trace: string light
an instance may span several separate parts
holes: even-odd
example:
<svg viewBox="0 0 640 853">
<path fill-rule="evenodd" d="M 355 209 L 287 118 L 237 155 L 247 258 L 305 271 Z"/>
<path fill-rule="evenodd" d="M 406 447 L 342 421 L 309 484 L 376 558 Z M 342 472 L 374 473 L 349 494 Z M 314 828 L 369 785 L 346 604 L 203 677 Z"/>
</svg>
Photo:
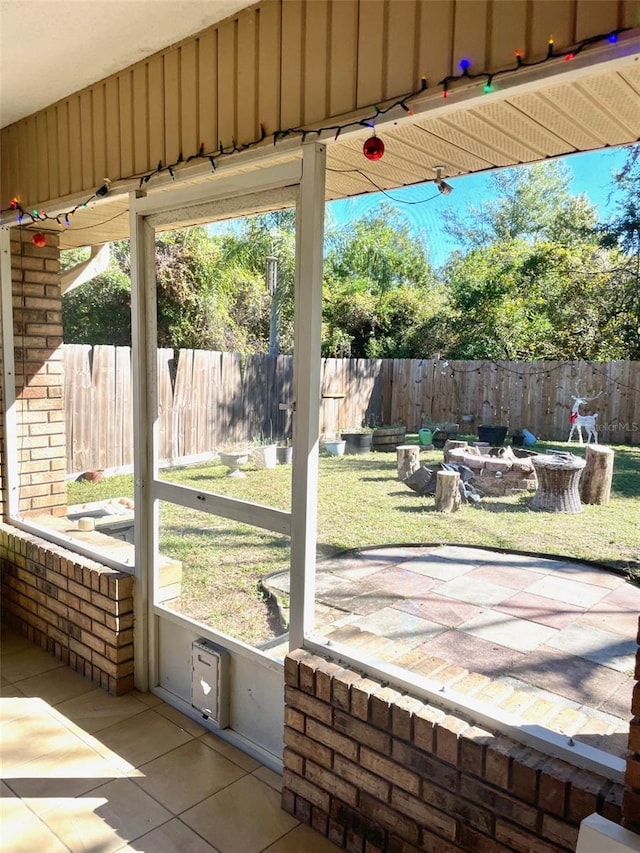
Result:
<svg viewBox="0 0 640 853">
<path fill-rule="evenodd" d="M 495 71 L 482 71 L 471 73 L 472 60 L 465 56 L 459 61 L 460 74 L 447 76 L 439 82 L 444 99 L 449 97 L 451 85 L 463 79 L 473 80 L 484 79 L 483 91 L 488 94 L 495 91 L 494 79 L 501 75 L 510 74 L 520 69 L 536 66 L 553 59 L 563 58 L 569 62 L 590 45 L 606 40 L 610 43 L 616 43 L 620 33 L 626 32 L 630 28 L 622 28 L 586 39 L 570 50 L 555 53 L 553 36 L 549 36 L 547 54 L 543 59 L 526 63 L 519 48 L 514 53 L 516 61 L 515 66 Z M 281 140 L 293 135 L 300 136 L 303 144 L 311 136 L 320 137 L 331 132 L 336 140 L 347 128 L 373 127 L 376 119 L 399 108 L 412 117 L 415 113 L 408 102 L 428 89 L 427 78 L 422 75 L 419 89 L 399 97 L 387 106 L 372 105 L 373 115 L 339 124 L 327 125 L 311 129 L 297 126 L 273 131 L 272 138 L 274 146 Z M 197 160 L 208 160 L 212 172 L 216 172 L 217 162 L 221 157 L 232 155 L 260 145 L 267 136 L 264 125 L 260 124 L 260 135 L 255 139 L 239 145 L 233 138 L 230 146 L 225 148 L 220 140 L 218 150 L 206 152 L 204 144 L 200 144 L 198 151 L 185 159 L 181 151 L 176 161 L 165 165 L 162 160 L 158 161 L 157 167 L 149 172 L 123 177 L 123 181 L 137 179 L 141 189 L 156 175 L 167 173 L 175 180 L 177 166 Z M 71 218 L 80 208 L 87 208 L 91 201 L 103 198 L 109 194 L 111 181 L 106 177 L 103 183 L 91 196 L 71 208 L 56 215 L 49 216 L 46 212 L 35 209 L 31 212 L 23 208 L 18 197 L 12 197 L 8 207 L 1 209 L 0 213 L 11 211 L 17 212 L 17 225 L 23 225 L 26 219 L 31 224 L 48 220 L 69 227 Z"/>
<path fill-rule="evenodd" d="M 494 90 L 492 86 L 493 78 L 503 75 L 512 73 L 522 68 L 528 68 L 540 65 L 553 59 L 561 58 L 565 61 L 571 61 L 588 46 L 605 40 L 611 43 L 617 43 L 619 34 L 628 30 L 630 28 L 621 28 L 608 33 L 598 35 L 581 41 L 577 46 L 565 51 L 555 51 L 555 44 L 553 36 L 549 36 L 546 56 L 540 60 L 529 62 L 524 61 L 522 53 L 518 48 L 515 52 L 516 65 L 511 67 L 492 72 L 482 71 L 471 73 L 472 60 L 467 57 L 462 58 L 459 62 L 460 73 L 456 75 L 449 75 L 438 83 L 443 87 L 443 97 L 447 98 L 449 94 L 449 88 L 452 84 L 464 79 L 472 80 L 485 79 L 484 92 L 489 93 Z"/>
</svg>

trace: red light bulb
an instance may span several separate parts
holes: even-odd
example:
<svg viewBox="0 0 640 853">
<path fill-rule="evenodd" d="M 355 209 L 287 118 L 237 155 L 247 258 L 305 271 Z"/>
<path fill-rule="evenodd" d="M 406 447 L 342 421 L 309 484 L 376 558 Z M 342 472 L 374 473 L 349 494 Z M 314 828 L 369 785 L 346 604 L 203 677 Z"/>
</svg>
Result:
<svg viewBox="0 0 640 853">
<path fill-rule="evenodd" d="M 32 241 L 33 245 L 39 248 L 43 248 L 46 244 L 46 236 L 41 232 L 36 232 L 32 237 Z"/>
</svg>

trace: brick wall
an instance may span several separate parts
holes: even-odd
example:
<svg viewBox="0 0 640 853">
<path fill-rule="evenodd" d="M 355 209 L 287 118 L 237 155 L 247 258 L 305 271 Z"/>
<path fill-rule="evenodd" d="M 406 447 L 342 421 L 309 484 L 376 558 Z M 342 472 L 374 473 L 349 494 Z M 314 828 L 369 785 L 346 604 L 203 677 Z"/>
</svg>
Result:
<svg viewBox="0 0 640 853">
<path fill-rule="evenodd" d="M 596 811 L 618 824 L 622 819 L 623 786 L 493 734 L 323 658 L 298 650 L 285 659 L 285 731 L 283 808 L 343 848 L 356 853 L 413 853 L 420 850 L 435 853 L 504 853 L 508 851 L 552 853 L 575 850 L 580 820 Z"/>
<path fill-rule="evenodd" d="M 0 524 L 0 563 L 2 619 L 45 650 L 116 696 L 133 689 L 133 576 L 100 565 L 88 559 L 4 524 Z"/>
<path fill-rule="evenodd" d="M 58 236 L 52 233 L 46 233 L 47 244 L 40 249 L 32 244 L 33 231 L 13 229 L 11 236 L 11 255 L 14 325 L 17 431 L 20 490 L 19 508 L 22 515 L 31 516 L 44 512 L 62 516 L 66 511 L 64 393 L 64 382 L 62 358 L 62 316 Z"/>
<path fill-rule="evenodd" d="M 631 713 L 634 715 L 630 725 L 629 742 L 629 756 L 627 760 L 627 770 L 625 780 L 628 786 L 625 792 L 624 805 L 624 816 L 623 823 L 628 829 L 640 834 L 640 619 L 639 617 L 637 640 L 639 647 L 636 653 L 635 677 L 637 682 L 633 692 Z"/>
</svg>

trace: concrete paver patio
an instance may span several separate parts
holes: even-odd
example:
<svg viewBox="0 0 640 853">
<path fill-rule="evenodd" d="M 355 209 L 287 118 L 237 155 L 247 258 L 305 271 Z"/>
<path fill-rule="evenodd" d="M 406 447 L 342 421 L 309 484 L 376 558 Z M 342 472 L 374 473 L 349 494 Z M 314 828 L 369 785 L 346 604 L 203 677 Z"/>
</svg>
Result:
<svg viewBox="0 0 640 853">
<path fill-rule="evenodd" d="M 349 551 L 318 564 L 316 596 L 317 633 L 331 641 L 355 647 L 369 657 L 403 667 L 429 678 L 436 688 L 449 687 L 517 715 L 525 722 L 539 724 L 620 757 L 626 755 L 635 659 L 640 589 L 613 572 L 576 562 L 456 546 L 400 546 Z M 265 585 L 275 597 L 288 595 L 289 573 L 281 573 L 268 578 Z"/>
</svg>

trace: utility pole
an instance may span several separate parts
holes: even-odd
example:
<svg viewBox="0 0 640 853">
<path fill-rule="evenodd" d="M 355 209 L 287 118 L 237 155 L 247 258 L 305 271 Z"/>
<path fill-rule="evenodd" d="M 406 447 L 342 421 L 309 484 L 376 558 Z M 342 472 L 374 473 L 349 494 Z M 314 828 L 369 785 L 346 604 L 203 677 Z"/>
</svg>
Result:
<svg viewBox="0 0 640 853">
<path fill-rule="evenodd" d="M 265 275 L 267 288 L 271 296 L 269 347 L 269 356 L 277 356 L 279 353 L 279 329 L 280 311 L 278 287 L 278 258 L 272 255 L 266 258 Z"/>
</svg>

